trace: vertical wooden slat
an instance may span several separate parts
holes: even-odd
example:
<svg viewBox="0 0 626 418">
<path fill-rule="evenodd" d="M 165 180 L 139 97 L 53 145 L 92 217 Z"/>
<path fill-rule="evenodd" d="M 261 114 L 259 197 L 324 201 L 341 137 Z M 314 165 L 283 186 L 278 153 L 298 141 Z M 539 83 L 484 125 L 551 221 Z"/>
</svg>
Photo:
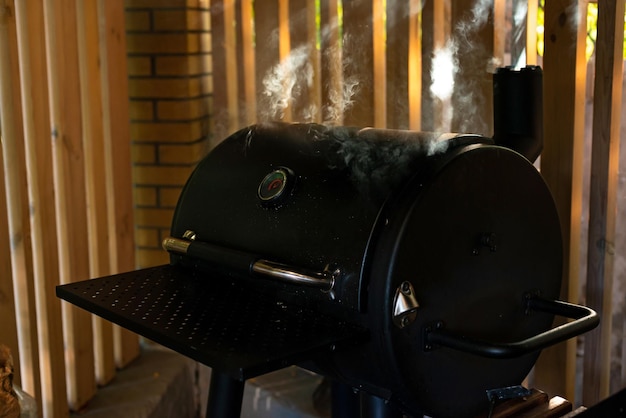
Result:
<svg viewBox="0 0 626 418">
<path fill-rule="evenodd" d="M 240 44 L 242 52 L 241 67 L 245 73 L 243 90 L 244 92 L 244 102 L 246 118 L 244 124 L 249 125 L 255 122 L 257 113 L 256 103 L 255 64 L 254 37 L 252 6 L 252 2 L 246 1 L 237 1 L 241 8 L 241 30 L 238 44 Z"/>
<path fill-rule="evenodd" d="M 262 5 L 256 4 L 254 15 L 255 35 L 257 52 L 255 56 L 255 60 L 256 76 L 255 81 L 257 97 L 257 116 L 260 121 L 265 121 L 269 119 L 276 119 L 272 102 L 272 97 L 266 95 L 264 84 L 264 78 L 271 73 L 271 69 L 280 62 L 280 46 L 278 29 L 279 27 L 279 15 L 280 3 L 284 0 L 265 0 Z"/>
<path fill-rule="evenodd" d="M 222 3 L 216 3 L 212 2 L 210 17 L 212 48 L 212 67 L 211 69 L 213 77 L 213 130 L 215 138 L 225 138 L 229 130 L 228 98 L 227 89 L 226 54 L 225 35 L 224 8 Z"/>
<path fill-rule="evenodd" d="M 287 87 L 292 83 L 296 82 L 295 66 L 299 63 L 293 62 L 294 57 L 290 57 L 291 51 L 291 44 L 289 30 L 289 0 L 279 0 L 278 5 L 278 25 L 277 29 L 279 56 L 276 65 L 284 67 L 282 83 L 285 87 L 281 93 L 284 97 L 285 104 L 282 108 L 282 119 L 288 122 L 293 121 L 293 90 Z"/>
<path fill-rule="evenodd" d="M 433 69 L 433 59 L 435 52 L 443 48 L 445 41 L 445 28 L 444 9 L 445 5 L 443 1 L 432 1 L 430 2 L 425 2 L 422 11 L 421 27 L 422 53 L 422 80 L 421 129 L 427 131 L 443 131 L 442 108 L 442 102 L 434 97 L 430 89 L 433 82 L 432 71 L 438 69 Z"/>
<path fill-rule="evenodd" d="M 578 302 L 578 287 L 580 236 L 580 223 L 582 208 L 582 175 L 585 99 L 585 53 L 586 19 L 578 19 L 579 13 L 586 13 L 586 3 L 575 0 L 551 0 L 546 2 L 545 9 L 544 100 L 544 149 L 542 155 L 542 174 L 551 190 L 559 213 L 564 244 L 564 266 L 561 299 Z M 535 368 L 535 385 L 548 393 L 564 396 L 568 399 L 575 399 L 575 386 L 576 338 L 542 351 Z"/>
<path fill-rule="evenodd" d="M 238 93 L 237 78 L 233 75 L 238 73 L 235 25 L 235 0 L 226 0 L 213 4 L 211 11 L 212 53 L 214 89 L 213 93 L 214 119 L 214 133 L 217 138 L 224 138 L 239 127 L 238 104 Z"/>
<path fill-rule="evenodd" d="M 409 74 L 409 62 L 411 31 L 410 33 L 411 3 L 404 0 L 387 0 L 387 30 L 386 73 L 387 127 L 394 129 L 407 129 L 409 125 L 409 78 L 416 74 Z M 411 91 L 412 95 L 420 93 Z"/>
<path fill-rule="evenodd" d="M 350 97 L 351 105 L 344 111 L 344 121 L 345 125 L 362 126 L 375 126 L 375 114 L 380 113 L 386 114 L 385 105 L 376 109 L 374 83 L 378 81 L 384 83 L 384 80 L 375 80 L 374 59 L 374 27 L 373 23 L 374 3 L 379 0 L 358 0 L 343 3 L 343 74 L 344 90 L 353 84 L 355 93 Z M 376 89 L 380 88 L 382 84 L 377 84 Z"/>
<path fill-rule="evenodd" d="M 292 49 L 300 50 L 304 59 L 296 73 L 298 84 L 297 97 L 293 96 L 293 119 L 300 122 L 312 122 L 320 120 L 320 100 L 319 67 L 320 63 L 319 54 L 316 45 L 316 9 L 315 0 L 289 0 L 289 27 L 290 41 Z"/>
<path fill-rule="evenodd" d="M 256 98 L 255 67 L 254 33 L 253 28 L 253 4 L 249 1 L 236 1 L 237 37 L 237 60 L 239 104 L 239 125 L 246 126 L 253 124 L 256 120 L 257 110 Z"/>
<path fill-rule="evenodd" d="M 611 358 L 612 308 L 617 190 L 622 93 L 624 25 L 624 0 L 606 0 L 598 3 L 598 15 L 594 93 L 590 187 L 589 196 L 589 219 L 586 300 L 587 305 L 599 312 L 602 319 L 601 326 L 585 335 L 584 382 L 583 403 L 592 406 L 609 395 Z"/>
<path fill-rule="evenodd" d="M 14 299 L 14 289 L 12 278 L 10 248 L 10 238 L 8 220 L 6 192 L 4 180 L 4 170 L 0 170 L 0 241 L 2 244 L 0 247 L 0 318 L 2 318 L 2 326 L 0 326 L 0 342 L 9 347 L 12 353 L 14 363 L 17 367 L 14 377 L 16 384 L 21 386 L 19 373 L 20 355 L 18 340 L 18 336 L 16 310 L 16 305 Z M 2 149 L 0 146 L 0 167 L 4 165 L 3 160 Z M 0 131 L 0 138 L 2 134 Z"/>
<path fill-rule="evenodd" d="M 38 313 L 35 291 L 34 274 L 32 266 L 32 249 L 30 239 L 30 226 L 28 220 L 28 203 L 24 144 L 22 127 L 21 102 L 19 91 L 20 79 L 18 65 L 17 40 L 15 16 L 15 5 L 11 0 L 2 5 L 0 13 L 0 97 L 3 103 L 0 107 L 0 126 L 2 130 L 2 146 L 4 161 L 4 178 L 7 201 L 7 206 L 10 240 L 9 239 L 13 283 L 16 309 L 19 346 L 19 370 L 22 388 L 36 397 L 40 411 L 49 400 L 49 389 L 45 393 L 48 398 L 42 399 L 41 376 L 48 376 L 49 364 L 40 367 L 41 350 L 47 347 L 39 347 L 38 330 Z M 61 382 L 62 397 L 64 397 L 64 382 Z"/>
<path fill-rule="evenodd" d="M 237 79 L 232 75 L 237 73 L 236 40 L 235 28 L 234 24 L 235 20 L 235 0 L 223 0 L 224 37 L 226 82 L 226 92 L 228 100 L 227 108 L 228 114 L 228 133 L 232 133 L 239 128 L 238 101 L 238 90 Z"/>
<path fill-rule="evenodd" d="M 11 251 L 3 251 L 0 255 L 0 318 L 2 318 L 2 325 L 0 329 L 0 341 L 10 348 L 16 368 L 15 373 L 15 384 L 22 386 L 20 376 L 20 350 L 17 325 L 17 309 L 13 281 L 11 274 Z M 6 18 L 6 9 L 0 12 L 0 79 L 0 89 L 1 97 L 13 97 L 10 95 L 6 95 L 5 89 L 10 87 L 10 81 L 8 75 L 10 61 L 7 53 Z M 4 170 L 0 170 L 0 239 L 6 242 L 11 242 L 11 237 L 9 229 L 7 205 L 8 205 L 4 174 Z M 2 129 L 8 119 L 13 117 L 9 114 L 0 114 L 0 143 L 10 139 L 3 133 Z M 0 147 L 0 164 L 5 165 L 2 147 Z"/>
<path fill-rule="evenodd" d="M 79 79 L 76 0 L 66 0 L 45 4 L 50 102 L 50 113 L 53 129 L 53 165 L 58 235 L 59 267 L 61 284 L 89 278 L 89 258 L 87 238 L 86 199 L 84 177 L 84 156 L 82 140 L 81 101 Z M 64 329 L 68 383 L 68 400 L 72 409 L 76 410 L 83 406 L 96 391 L 93 363 L 91 316 L 85 311 L 68 304 L 63 304 Z"/>
<path fill-rule="evenodd" d="M 385 13 L 385 0 L 372 0 L 372 63 L 373 67 L 371 88 L 373 89 L 373 104 L 375 111 L 373 121 L 373 126 L 379 128 L 385 128 L 387 124 L 387 95 L 386 91 L 387 87 L 385 50 L 386 32 L 385 21 L 384 17 Z"/>
<path fill-rule="evenodd" d="M 60 301 L 55 297 L 54 287 L 59 284 L 59 269 L 55 199 L 55 189 L 51 174 L 53 170 L 50 143 L 50 123 L 48 87 L 46 83 L 48 77 L 44 33 L 41 29 L 44 25 L 44 10 L 42 1 L 33 1 L 27 6 L 22 2 L 16 2 L 16 16 L 18 20 L 18 35 L 20 54 L 20 64 L 21 94 L 23 107 L 27 173 L 33 255 L 35 291 L 38 308 L 38 323 L 42 325 L 38 331 L 39 336 L 43 410 L 44 416 L 68 416 L 66 388 L 65 372 L 64 359 Z M 85 394 L 84 402 L 91 394 Z"/>
<path fill-rule="evenodd" d="M 451 2 L 451 15 L 452 35 L 456 41 L 458 66 L 454 79 L 454 91 L 452 99 L 452 105 L 454 110 L 451 129 L 454 132 L 474 133 L 491 136 L 493 115 L 492 74 L 487 70 L 492 60 L 494 49 L 493 3 L 477 2 L 473 0 L 456 0 Z"/>
<path fill-rule="evenodd" d="M 526 65 L 537 65 L 538 60 L 537 45 L 537 27 L 538 5 L 538 0 L 527 0 L 527 8 L 526 27 L 525 31 L 526 35 Z"/>
<path fill-rule="evenodd" d="M 626 172 L 623 168 L 626 164 L 626 144 L 621 143 L 620 148 L 619 157 L 621 169 L 619 175 L 619 188 L 617 206 L 617 216 L 616 231 L 618 231 L 618 237 L 616 240 L 616 254 L 626 254 L 626 223 L 626 193 L 624 192 L 626 183 Z M 615 355 L 618 359 L 620 365 L 619 369 L 615 370 L 612 376 L 611 387 L 611 393 L 615 392 L 621 388 L 626 387 L 626 310 L 622 308 L 616 308 L 616 322 L 614 326 L 616 336 L 621 342 L 621 348 L 618 342 Z M 615 293 L 618 304 L 624 302 L 624 287 L 626 284 L 626 279 L 623 275 L 618 273 L 616 277 L 620 278 L 614 284 Z M 626 77 L 624 77 L 622 88 L 622 103 L 621 108 L 622 120 L 626 120 L 626 97 L 623 92 L 626 90 Z M 620 138 L 626 138 L 626 125 L 622 124 Z"/>
<path fill-rule="evenodd" d="M 422 70 L 422 51 L 421 20 L 421 1 L 417 0 L 411 0 L 409 12 L 409 44 L 408 67 L 408 74 L 409 128 L 413 130 L 422 130 L 421 122 L 422 118 L 422 101 L 421 94 L 423 90 L 422 79 L 423 81 Z"/>
<path fill-rule="evenodd" d="M 105 153 L 108 203 L 109 241 L 112 273 L 129 271 L 135 268 L 134 220 L 133 215 L 131 156 L 129 144 L 131 143 L 130 134 L 127 56 L 124 17 L 124 0 L 99 0 L 98 4 L 101 21 L 100 55 L 103 72 L 102 82 L 104 133 L 106 149 Z M 114 326 L 114 346 L 116 366 L 123 367 L 139 356 L 139 341 L 137 335 L 119 327 Z"/>
<path fill-rule="evenodd" d="M 338 0 L 320 0 L 320 23 L 321 63 L 320 67 L 321 79 L 322 122 L 340 125 L 343 123 L 343 93 L 342 52 L 340 46 L 339 28 L 340 24 L 338 12 Z"/>
<path fill-rule="evenodd" d="M 493 67 L 501 66 L 505 64 L 506 36 L 506 29 L 507 25 L 506 20 L 506 6 L 507 0 L 493 0 Z M 524 23 L 525 19 L 523 19 Z"/>
<path fill-rule="evenodd" d="M 101 277 L 111 274 L 108 235 L 106 176 L 102 175 L 106 170 L 104 155 L 105 151 L 103 121 L 103 108 L 99 39 L 100 41 L 98 6 L 97 2 L 79 0 L 77 4 L 77 24 L 79 33 L 78 40 L 82 114 L 83 132 L 83 144 L 85 155 L 85 174 L 87 206 L 87 228 L 89 244 L 89 277 Z M 97 383 L 103 386 L 115 376 L 115 366 L 113 344 L 113 329 L 111 323 L 93 315 L 92 320 L 94 332 L 94 367 Z"/>
</svg>

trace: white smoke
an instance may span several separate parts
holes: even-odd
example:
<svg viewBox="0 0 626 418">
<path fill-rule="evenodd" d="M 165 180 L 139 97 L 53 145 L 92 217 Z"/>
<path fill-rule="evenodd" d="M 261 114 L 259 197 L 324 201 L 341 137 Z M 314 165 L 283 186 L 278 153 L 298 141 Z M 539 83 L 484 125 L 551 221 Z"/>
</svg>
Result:
<svg viewBox="0 0 626 418">
<path fill-rule="evenodd" d="M 309 59 L 309 48 L 306 44 L 295 49 L 284 59 L 279 63 L 271 68 L 266 74 L 263 80 L 264 94 L 267 98 L 265 119 L 270 120 L 283 119 L 287 108 L 293 104 L 297 99 L 301 97 L 304 89 L 309 89 L 313 82 L 313 67 Z"/>
<path fill-rule="evenodd" d="M 355 75 L 348 75 L 352 73 L 351 68 L 357 64 L 358 60 L 353 57 L 349 59 L 342 53 L 342 50 L 350 47 L 351 37 L 346 33 L 343 39 L 343 44 L 341 48 L 338 44 L 330 48 L 324 53 L 325 61 L 331 65 L 338 65 L 333 69 L 335 74 L 340 77 L 339 87 L 331 85 L 324 86 L 328 91 L 328 103 L 324 103 L 324 108 L 323 123 L 330 125 L 340 124 L 345 113 L 351 109 L 354 103 L 354 97 L 358 94 L 361 80 Z"/>
<path fill-rule="evenodd" d="M 458 67 L 458 63 L 457 54 L 458 48 L 455 41 L 452 39 L 447 42 L 445 47 L 435 50 L 432 62 L 432 71 L 431 76 L 432 82 L 430 89 L 433 96 L 443 101 L 449 100 L 452 96 L 454 88 L 454 80 Z"/>
<path fill-rule="evenodd" d="M 431 78 L 432 82 L 430 89 L 432 95 L 443 102 L 444 108 L 442 117 L 443 129 L 450 129 L 449 125 L 452 120 L 452 109 L 447 105 L 453 94 L 455 95 L 455 112 L 463 115 L 463 119 L 457 128 L 462 132 L 479 132 L 484 129 L 484 122 L 480 118 L 479 110 L 484 106 L 484 99 L 477 94 L 477 84 L 475 80 L 481 74 L 471 74 L 466 72 L 463 76 L 463 82 L 459 83 L 460 77 L 456 77 L 466 69 L 460 67 L 459 53 L 485 61 L 477 68 L 484 68 L 484 72 L 493 72 L 500 63 L 494 56 L 486 57 L 484 48 L 474 38 L 479 30 L 488 23 L 494 4 L 494 0 L 477 0 L 467 14 L 459 20 L 453 30 L 450 38 L 443 47 L 435 50 L 431 70 Z"/>
<path fill-rule="evenodd" d="M 300 100 L 305 90 L 310 89 L 314 81 L 314 69 L 311 61 L 312 47 L 308 45 L 302 45 L 292 50 L 286 58 L 268 70 L 263 79 L 263 93 L 265 98 L 263 120 L 281 120 L 285 118 L 287 110 Z M 327 103 L 322 103 L 322 109 L 318 108 L 315 104 L 310 104 L 302 109 L 299 114 L 292 114 L 293 119 L 302 122 L 313 122 L 320 118 L 319 112 L 323 110 L 322 118 L 324 124 L 335 125 L 341 123 L 344 114 L 351 109 L 354 103 L 354 98 L 358 93 L 361 80 L 351 74 L 350 68 L 358 64 L 358 58 L 347 58 L 342 52 L 344 48 L 349 48 L 350 36 L 346 32 L 342 40 L 342 45 L 334 45 L 323 52 L 323 57 L 328 66 L 336 66 L 330 71 L 339 78 L 336 83 L 330 82 L 324 87 L 327 91 Z M 327 36 L 333 29 L 332 24 L 322 28 L 322 36 Z"/>
</svg>

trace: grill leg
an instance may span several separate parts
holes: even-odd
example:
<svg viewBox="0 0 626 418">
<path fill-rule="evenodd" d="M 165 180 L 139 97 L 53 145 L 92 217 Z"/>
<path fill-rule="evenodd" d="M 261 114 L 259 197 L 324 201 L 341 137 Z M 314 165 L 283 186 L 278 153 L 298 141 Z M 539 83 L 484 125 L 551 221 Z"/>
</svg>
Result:
<svg viewBox="0 0 626 418">
<path fill-rule="evenodd" d="M 331 388 L 331 418 L 360 418 L 360 407 L 358 394 L 355 394 L 353 388 L 348 385 L 333 380 Z"/>
<path fill-rule="evenodd" d="M 234 379 L 226 374 L 212 370 L 209 391 L 208 406 L 207 404 L 206 418 L 236 418 L 240 417 L 245 381 Z"/>
<path fill-rule="evenodd" d="M 361 418 L 401 418 L 403 417 L 402 413 L 391 407 L 384 399 L 362 392 L 361 393 Z"/>
</svg>

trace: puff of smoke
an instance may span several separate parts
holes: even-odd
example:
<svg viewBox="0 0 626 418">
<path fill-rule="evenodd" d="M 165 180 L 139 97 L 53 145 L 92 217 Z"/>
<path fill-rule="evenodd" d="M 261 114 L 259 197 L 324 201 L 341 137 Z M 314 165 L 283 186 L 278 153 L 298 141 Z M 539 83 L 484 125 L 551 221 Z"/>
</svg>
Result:
<svg viewBox="0 0 626 418">
<path fill-rule="evenodd" d="M 323 121 L 325 124 L 334 125 L 339 123 L 345 113 L 351 109 L 354 103 L 354 98 L 358 93 L 360 89 L 360 81 L 357 76 L 351 75 L 351 70 L 357 63 L 359 59 L 349 58 L 342 54 L 342 50 L 350 47 L 351 39 L 350 35 L 346 33 L 343 38 L 342 46 L 336 45 L 328 48 L 324 53 L 325 61 L 331 65 L 340 65 L 333 69 L 335 74 L 342 78 L 341 88 L 336 88 L 330 85 L 326 85 L 328 92 L 328 103 L 324 103 L 324 110 Z M 324 28 L 326 32 L 333 28 Z"/>
<path fill-rule="evenodd" d="M 451 99 L 454 87 L 454 80 L 459 64 L 457 56 L 458 46 L 454 39 L 450 39 L 443 48 L 436 49 L 432 60 L 431 77 L 432 83 L 430 87 L 430 91 L 433 96 L 443 101 Z"/>
<path fill-rule="evenodd" d="M 448 137 L 433 133 L 385 130 L 366 128 L 354 133 L 349 130 L 331 130 L 327 133 L 335 142 L 337 149 L 336 155 L 340 160 L 335 164 L 340 167 L 346 167 L 349 171 L 352 182 L 361 193 L 376 199 L 385 198 L 388 193 L 396 188 L 408 178 L 422 158 L 446 151 L 449 144 Z"/>
<path fill-rule="evenodd" d="M 309 48 L 306 44 L 296 48 L 283 60 L 268 70 L 263 79 L 264 95 L 266 98 L 264 120 L 281 119 L 285 116 L 285 110 L 296 100 L 301 96 L 304 88 L 309 88 L 313 82 L 313 68 L 309 60 Z"/>
</svg>

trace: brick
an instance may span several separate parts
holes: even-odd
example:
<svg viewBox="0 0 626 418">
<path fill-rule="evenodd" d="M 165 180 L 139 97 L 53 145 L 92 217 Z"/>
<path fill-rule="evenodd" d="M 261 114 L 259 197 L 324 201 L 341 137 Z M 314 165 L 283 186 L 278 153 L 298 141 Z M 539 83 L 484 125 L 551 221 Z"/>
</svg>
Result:
<svg viewBox="0 0 626 418">
<path fill-rule="evenodd" d="M 147 268 L 169 263 L 169 253 L 161 249 L 142 249 L 140 248 L 136 250 L 136 260 L 137 268 Z"/>
<path fill-rule="evenodd" d="M 198 35 L 199 37 L 199 46 L 200 52 L 209 53 L 212 51 L 212 37 L 211 33 L 202 33 Z"/>
<path fill-rule="evenodd" d="M 150 120 L 154 119 L 155 112 L 154 111 L 155 107 L 153 101 L 135 100 L 131 100 L 129 104 L 130 120 Z"/>
<path fill-rule="evenodd" d="M 155 31 L 183 31 L 187 30 L 187 10 L 161 10 L 163 11 L 154 10 L 154 27 Z"/>
<path fill-rule="evenodd" d="M 157 118 L 162 121 L 169 120 L 187 120 L 196 119 L 209 115 L 208 100 L 204 97 L 199 97 L 201 98 L 183 100 L 165 101 L 158 101 L 156 107 Z"/>
<path fill-rule="evenodd" d="M 200 40 L 198 34 L 182 33 L 152 33 L 148 34 L 142 33 L 127 33 L 127 53 L 150 54 L 181 53 L 196 53 L 201 49 L 199 44 Z"/>
<path fill-rule="evenodd" d="M 213 93 L 213 79 L 212 75 L 203 75 L 200 80 L 201 94 L 205 96 L 209 95 Z"/>
<path fill-rule="evenodd" d="M 189 9 L 185 10 L 160 10 L 154 11 L 154 31 L 205 31 L 209 30 L 209 26 L 204 26 L 207 20 L 204 15 L 209 13 L 198 9 Z"/>
<path fill-rule="evenodd" d="M 158 152 L 159 158 L 159 162 L 165 164 L 195 164 L 199 161 L 206 150 L 206 141 L 199 141 L 191 144 L 175 145 L 159 145 Z"/>
<path fill-rule="evenodd" d="M 138 247 L 151 248 L 160 248 L 160 229 L 154 228 L 137 228 L 135 232 L 135 242 Z"/>
<path fill-rule="evenodd" d="M 174 166 L 133 166 L 133 177 L 136 185 L 142 185 L 146 186 L 150 185 L 155 186 L 178 186 L 182 187 L 186 182 L 194 167 Z"/>
<path fill-rule="evenodd" d="M 199 9 L 190 11 L 187 17 L 189 30 L 196 30 L 206 32 L 210 32 L 211 28 L 211 18 L 210 11 L 206 10 Z"/>
<path fill-rule="evenodd" d="M 197 78 L 131 78 L 129 81 L 129 94 L 131 98 L 186 98 L 199 96 L 204 88 L 201 85 L 202 79 Z"/>
<path fill-rule="evenodd" d="M 204 10 L 201 12 L 202 26 L 207 31 L 211 31 L 211 15 L 209 10 Z"/>
<path fill-rule="evenodd" d="M 125 19 L 126 31 L 147 31 L 151 30 L 151 17 L 149 11 L 141 11 L 127 10 L 125 13 Z"/>
<path fill-rule="evenodd" d="M 198 0 L 125 0 L 125 5 L 126 9 L 141 8 L 172 8 L 197 7 L 198 3 Z"/>
<path fill-rule="evenodd" d="M 129 76 L 147 76 L 152 75 L 152 65 L 150 57 L 145 57 L 129 56 L 127 61 L 128 65 L 128 70 Z"/>
<path fill-rule="evenodd" d="M 136 208 L 134 212 L 135 214 L 135 221 L 137 226 L 144 227 L 165 227 L 170 226 L 173 214 L 173 210 L 168 208 L 169 209 L 155 208 Z"/>
<path fill-rule="evenodd" d="M 152 144 L 133 144 L 131 147 L 131 159 L 134 164 L 156 164 L 157 160 L 156 156 L 157 150 L 156 146 Z"/>
<path fill-rule="evenodd" d="M 159 230 L 159 234 L 160 238 L 159 241 L 160 243 L 166 238 L 171 236 L 171 228 L 167 227 L 169 228 L 160 228 Z"/>
<path fill-rule="evenodd" d="M 198 121 L 184 122 L 150 123 L 138 122 L 132 123 L 130 128 L 131 132 L 131 139 L 136 142 L 166 142 L 171 143 L 188 142 L 192 142 L 202 138 L 208 133 L 208 125 L 205 121 L 199 120 Z"/>
<path fill-rule="evenodd" d="M 209 73 L 212 68 L 212 56 L 209 54 L 201 54 L 199 55 L 159 56 L 155 57 L 155 71 L 157 76 L 171 76 L 194 75 Z"/>
<path fill-rule="evenodd" d="M 159 202 L 161 207 L 167 208 L 167 207 L 171 208 L 175 208 L 178 202 L 182 189 L 182 187 L 160 187 L 159 190 Z"/>
<path fill-rule="evenodd" d="M 154 187 L 133 187 L 133 198 L 135 206 L 147 206 L 156 207 L 158 203 L 157 198 L 157 189 Z"/>
</svg>

